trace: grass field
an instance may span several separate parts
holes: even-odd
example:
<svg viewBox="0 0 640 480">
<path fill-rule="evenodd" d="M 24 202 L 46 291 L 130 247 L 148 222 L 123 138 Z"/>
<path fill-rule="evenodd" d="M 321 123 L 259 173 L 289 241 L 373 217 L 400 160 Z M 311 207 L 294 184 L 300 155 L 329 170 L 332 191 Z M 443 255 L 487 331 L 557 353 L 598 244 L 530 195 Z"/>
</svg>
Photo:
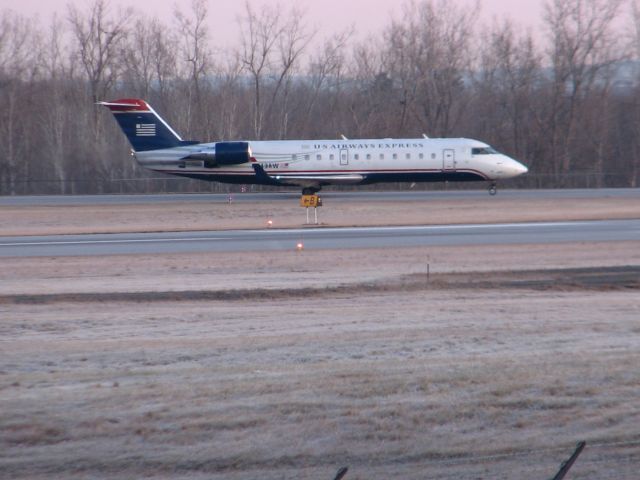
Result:
<svg viewBox="0 0 640 480">
<path fill-rule="evenodd" d="M 111 287 L 111 292 L 3 295 L 0 299 L 2 351 L 0 369 L 0 476 L 4 478 L 229 478 L 233 479 L 330 478 L 341 464 L 352 467 L 347 478 L 548 478 L 581 438 L 590 442 L 570 478 L 634 478 L 640 457 L 640 371 L 640 309 L 637 268 L 601 268 L 603 281 L 593 281 L 594 269 L 471 274 L 462 272 L 426 275 L 418 273 L 367 282 L 298 288 L 284 281 L 278 290 L 251 292 L 252 288 L 127 294 Z"/>
<path fill-rule="evenodd" d="M 637 242 L 601 245 L 503 247 L 499 253 L 490 247 L 279 253 L 264 261 L 256 254 L 153 257 L 6 259 L 0 278 L 0 478 L 97 478 L 330 479 L 341 465 L 351 466 L 347 479 L 499 478 L 548 479 L 580 439 L 589 442 L 569 479 L 634 479 L 640 462 L 640 291 L 640 253 Z M 431 274 L 427 280 L 425 266 L 414 258 L 431 258 Z"/>
</svg>

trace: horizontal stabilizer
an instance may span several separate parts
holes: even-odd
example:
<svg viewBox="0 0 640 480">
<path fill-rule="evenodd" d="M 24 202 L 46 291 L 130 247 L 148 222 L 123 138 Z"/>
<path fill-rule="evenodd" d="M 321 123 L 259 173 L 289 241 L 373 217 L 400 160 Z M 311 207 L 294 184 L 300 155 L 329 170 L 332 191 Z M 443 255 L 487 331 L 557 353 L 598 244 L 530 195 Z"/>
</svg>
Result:
<svg viewBox="0 0 640 480">
<path fill-rule="evenodd" d="M 104 106 L 110 109 L 113 113 L 130 112 L 151 112 L 153 111 L 149 105 L 143 100 L 139 99 L 119 99 L 121 100 L 109 101 L 103 101 L 97 102 L 97 106 L 98 105 Z"/>
<path fill-rule="evenodd" d="M 116 107 L 120 106 L 125 107 L 134 107 L 138 106 L 137 104 L 133 103 L 125 103 L 111 102 L 102 101 L 95 103 L 98 105 L 109 107 Z"/>
</svg>

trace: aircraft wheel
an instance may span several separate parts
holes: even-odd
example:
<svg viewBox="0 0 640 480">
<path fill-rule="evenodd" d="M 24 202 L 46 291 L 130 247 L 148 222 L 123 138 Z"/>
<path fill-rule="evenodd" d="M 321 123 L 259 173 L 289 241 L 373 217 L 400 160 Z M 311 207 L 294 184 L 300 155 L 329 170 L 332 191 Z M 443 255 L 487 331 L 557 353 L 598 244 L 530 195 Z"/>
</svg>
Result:
<svg viewBox="0 0 640 480">
<path fill-rule="evenodd" d="M 495 184 L 492 184 L 489 188 L 488 190 L 490 195 L 493 196 L 495 196 L 497 192 L 497 188 Z"/>
</svg>

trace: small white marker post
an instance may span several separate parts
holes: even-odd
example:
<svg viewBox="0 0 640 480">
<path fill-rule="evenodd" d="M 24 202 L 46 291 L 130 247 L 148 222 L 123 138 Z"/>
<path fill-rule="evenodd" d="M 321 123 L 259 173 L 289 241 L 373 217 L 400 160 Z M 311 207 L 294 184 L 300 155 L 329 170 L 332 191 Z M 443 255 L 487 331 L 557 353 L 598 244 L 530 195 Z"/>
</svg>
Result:
<svg viewBox="0 0 640 480">
<path fill-rule="evenodd" d="M 430 257 L 431 256 L 427 255 L 427 285 L 429 284 L 430 276 Z"/>
</svg>

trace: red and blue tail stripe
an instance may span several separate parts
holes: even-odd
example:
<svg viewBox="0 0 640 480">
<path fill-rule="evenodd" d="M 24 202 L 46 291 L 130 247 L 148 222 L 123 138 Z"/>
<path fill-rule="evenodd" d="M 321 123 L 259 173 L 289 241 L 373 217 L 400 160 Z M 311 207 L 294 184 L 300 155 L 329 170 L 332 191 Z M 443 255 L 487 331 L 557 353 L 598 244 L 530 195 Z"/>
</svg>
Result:
<svg viewBox="0 0 640 480">
<path fill-rule="evenodd" d="M 135 151 L 146 151 L 172 148 L 185 145 L 191 145 L 199 142 L 185 141 L 144 101 L 139 99 L 120 99 L 110 102 L 99 102 L 99 104 L 109 108 Z"/>
</svg>

